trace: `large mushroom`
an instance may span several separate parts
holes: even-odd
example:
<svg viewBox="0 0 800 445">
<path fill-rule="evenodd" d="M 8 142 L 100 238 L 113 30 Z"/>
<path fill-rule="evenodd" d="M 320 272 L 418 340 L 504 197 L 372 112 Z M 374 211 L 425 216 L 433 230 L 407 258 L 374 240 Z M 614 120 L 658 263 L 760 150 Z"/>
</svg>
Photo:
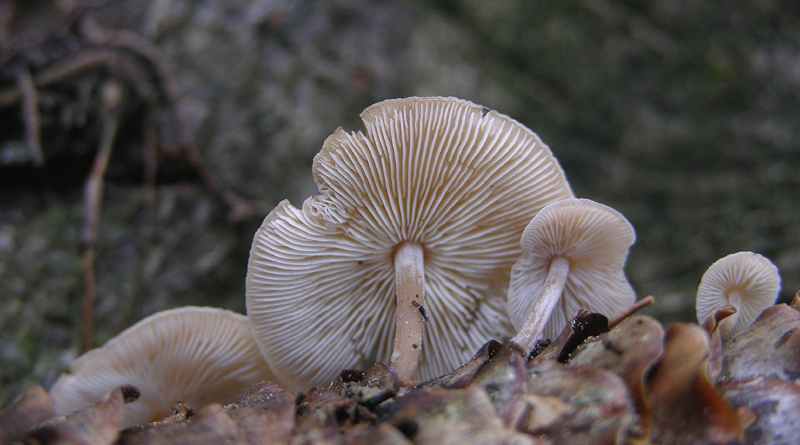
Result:
<svg viewBox="0 0 800 445">
<path fill-rule="evenodd" d="M 230 403 L 236 400 L 258 381 L 264 379 L 275 380 L 253 339 L 246 316 L 222 309 L 206 307 L 184 307 L 156 313 L 128 328 L 101 347 L 85 353 L 70 364 L 70 374 L 62 374 L 50 390 L 57 414 L 64 415 L 98 402 L 109 392 L 123 385 L 133 385 L 141 391 L 139 399 L 124 406 L 124 427 L 137 425 L 162 419 L 177 401 L 198 409 L 209 402 Z"/>
<path fill-rule="evenodd" d="M 247 309 L 255 337 L 271 368 L 296 391 L 330 380 L 339 370 L 375 361 L 390 361 L 402 380 L 413 378 L 421 355 L 418 377 L 426 379 L 448 372 L 470 357 L 488 338 L 507 339 L 512 333 L 504 298 L 510 267 L 520 254 L 518 239 L 529 219 L 549 202 L 573 196 L 563 172 L 547 146 L 532 132 L 511 118 L 466 101 L 453 98 L 430 97 L 388 100 L 369 107 L 361 115 L 367 133 L 338 130 L 326 140 L 313 162 L 313 176 L 321 194 L 308 198 L 299 210 L 284 200 L 266 218 L 254 237 L 249 263 L 246 290 Z"/>
<path fill-rule="evenodd" d="M 712 264 L 703 275 L 697 291 L 696 306 L 698 320 L 702 324 L 718 310 L 729 305 L 736 307 L 736 312 L 720 321 L 719 329 L 723 337 L 728 337 L 737 331 L 749 326 L 766 308 L 774 304 L 780 291 L 781 281 L 777 267 L 766 258 L 756 253 L 744 251 L 723 257 Z"/>
<path fill-rule="evenodd" d="M 571 198 L 549 204 L 534 217 L 525 229 L 520 240 L 522 255 L 512 268 L 508 295 L 509 313 L 518 332 L 513 339 L 529 352 L 535 341 L 543 336 L 554 339 L 578 309 L 586 309 L 612 316 L 633 305 L 635 294 L 623 271 L 629 248 L 635 242 L 635 233 L 629 222 L 616 210 L 591 200 Z"/>
</svg>

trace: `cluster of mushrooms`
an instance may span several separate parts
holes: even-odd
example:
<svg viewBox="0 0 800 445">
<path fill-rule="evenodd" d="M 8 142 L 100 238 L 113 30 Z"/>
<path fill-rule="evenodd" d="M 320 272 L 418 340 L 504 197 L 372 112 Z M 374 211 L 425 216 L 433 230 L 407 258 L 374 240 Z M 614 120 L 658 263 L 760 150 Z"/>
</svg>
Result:
<svg viewBox="0 0 800 445">
<path fill-rule="evenodd" d="M 623 215 L 603 204 L 575 197 L 555 157 L 534 133 L 509 117 L 461 99 L 432 97 L 386 100 L 362 112 L 366 133 L 336 130 L 313 161 L 313 174 L 320 193 L 307 199 L 299 209 L 284 200 L 268 215 L 253 239 L 246 284 L 247 316 L 216 308 L 188 307 L 159 312 L 132 326 L 104 345 L 77 358 L 48 392 L 35 386 L 0 416 L 0 440 L 120 443 L 223 441 L 238 443 L 586 443 L 772 443 L 789 442 L 800 421 L 792 414 L 800 405 L 800 302 L 773 306 L 781 287 L 777 267 L 758 254 L 743 251 L 718 260 L 703 276 L 697 294 L 698 324 L 677 323 L 665 330 L 657 320 L 634 312 L 653 301 L 651 297 L 637 301 L 623 269 L 635 232 Z"/>
</svg>

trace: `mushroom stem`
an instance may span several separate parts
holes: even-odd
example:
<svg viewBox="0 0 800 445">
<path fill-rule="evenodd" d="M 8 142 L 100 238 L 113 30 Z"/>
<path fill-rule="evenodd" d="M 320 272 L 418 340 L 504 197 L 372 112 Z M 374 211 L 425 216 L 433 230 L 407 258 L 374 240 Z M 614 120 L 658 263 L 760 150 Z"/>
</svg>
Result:
<svg viewBox="0 0 800 445">
<path fill-rule="evenodd" d="M 742 291 L 734 289 L 728 292 L 727 296 L 729 303 L 736 308 L 736 312 L 721 320 L 718 327 L 723 338 L 729 337 L 737 323 L 740 313 L 743 307 L 742 301 L 743 299 Z"/>
<path fill-rule="evenodd" d="M 523 347 L 525 351 L 530 351 L 533 347 L 535 342 L 540 336 L 556 304 L 561 297 L 566 282 L 570 267 L 569 259 L 559 256 L 551 260 L 550 267 L 541 292 L 538 298 L 536 298 L 528 314 L 522 327 L 514 337 L 512 341 Z"/>
<path fill-rule="evenodd" d="M 412 380 L 418 366 L 421 352 L 424 327 L 424 295 L 423 291 L 424 283 L 424 252 L 421 244 L 414 242 L 404 242 L 398 246 L 394 256 L 395 276 L 397 301 L 396 310 L 396 323 L 395 336 L 390 366 L 397 371 L 399 380 Z"/>
</svg>

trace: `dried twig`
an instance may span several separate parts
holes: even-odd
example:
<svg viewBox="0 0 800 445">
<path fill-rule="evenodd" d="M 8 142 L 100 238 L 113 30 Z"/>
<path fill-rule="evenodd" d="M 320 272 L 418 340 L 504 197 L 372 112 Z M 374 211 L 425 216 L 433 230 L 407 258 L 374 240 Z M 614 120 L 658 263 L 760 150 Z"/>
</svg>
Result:
<svg viewBox="0 0 800 445">
<path fill-rule="evenodd" d="M 94 268 L 94 250 L 98 232 L 100 212 L 102 203 L 104 178 L 112 150 L 119 123 L 119 115 L 117 110 L 122 101 L 122 90 L 120 86 L 112 81 L 103 86 L 102 96 L 103 106 L 102 115 L 103 125 L 99 149 L 95 159 L 91 173 L 85 185 L 84 197 L 85 201 L 85 220 L 83 232 L 83 258 L 85 293 L 84 300 L 84 350 L 93 349 L 94 304 L 96 296 L 96 284 Z"/>
<path fill-rule="evenodd" d="M 36 167 L 41 167 L 44 163 L 44 156 L 41 148 L 40 137 L 40 118 L 38 108 L 39 101 L 38 92 L 30 72 L 27 68 L 21 67 L 17 72 L 17 83 L 22 99 L 23 118 L 25 123 L 26 135 L 26 143 L 30 152 L 33 162 Z"/>
<path fill-rule="evenodd" d="M 248 216 L 254 212 L 253 205 L 230 190 L 221 186 L 216 177 L 206 165 L 189 131 L 179 107 L 180 91 L 178 84 L 166 60 L 163 56 L 159 47 L 147 39 L 134 32 L 126 30 L 110 30 L 102 27 L 91 16 L 85 16 L 81 22 L 81 31 L 87 40 L 93 44 L 128 50 L 138 55 L 149 62 L 156 75 L 158 82 L 175 120 L 180 145 L 183 150 L 186 159 L 196 170 L 205 186 L 223 200 L 229 208 L 229 220 L 238 221 Z"/>
<path fill-rule="evenodd" d="M 616 315 L 608 321 L 609 328 L 612 328 L 633 314 L 637 312 L 643 308 L 648 306 L 654 302 L 654 298 L 652 296 L 648 296 L 636 302 L 628 308 Z"/>
<path fill-rule="evenodd" d="M 164 55 L 156 44 L 133 31 L 104 28 L 82 8 L 77 8 L 68 13 L 63 24 L 53 29 L 3 42 L 3 50 L 0 54 L 0 70 L 17 82 L 6 83 L 0 93 L 0 107 L 20 106 L 25 132 L 25 137 L 34 165 L 41 166 L 46 161 L 42 145 L 43 120 L 40 111 L 40 98 L 52 87 L 66 91 L 77 85 L 85 85 L 84 78 L 109 79 L 101 92 L 103 104 L 95 113 L 101 117 L 100 139 L 92 170 L 84 185 L 84 223 L 82 243 L 85 294 L 84 301 L 84 345 L 87 350 L 92 347 L 94 310 L 96 294 L 95 251 L 102 205 L 105 176 L 117 134 L 123 124 L 121 110 L 123 90 L 133 93 L 126 101 L 126 109 L 143 106 L 143 118 L 141 140 L 141 154 L 144 164 L 144 192 L 148 203 L 154 200 L 160 150 L 166 153 L 170 147 L 170 137 L 175 143 L 175 153 L 194 170 L 205 187 L 221 199 L 229 207 L 229 220 L 237 221 L 257 211 L 265 212 L 220 184 L 203 159 L 179 108 L 180 91 L 177 81 Z M 84 107 L 93 107 L 91 102 L 78 104 Z M 95 110 L 82 110 L 89 114 Z M 159 135 L 167 135 L 166 141 Z"/>
</svg>

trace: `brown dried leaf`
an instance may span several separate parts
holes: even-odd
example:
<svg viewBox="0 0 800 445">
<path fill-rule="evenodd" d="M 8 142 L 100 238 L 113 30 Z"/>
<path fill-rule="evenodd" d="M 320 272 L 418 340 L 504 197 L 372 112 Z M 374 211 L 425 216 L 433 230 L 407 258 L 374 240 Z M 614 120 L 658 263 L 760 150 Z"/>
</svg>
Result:
<svg viewBox="0 0 800 445">
<path fill-rule="evenodd" d="M 509 342 L 490 360 L 477 372 L 471 384 L 480 386 L 487 392 L 498 415 L 503 421 L 505 426 L 510 427 L 515 424 L 524 406 L 525 389 L 526 381 L 525 352 L 520 346 L 513 342 Z"/>
<path fill-rule="evenodd" d="M 438 386 L 452 389 L 463 388 L 470 384 L 477 372 L 492 358 L 498 353 L 504 344 L 491 340 L 482 346 L 480 350 L 467 362 L 457 369 L 452 372 L 420 384 L 418 387 L 433 387 Z"/>
<path fill-rule="evenodd" d="M 197 414 L 182 422 L 164 423 L 154 423 L 152 427 L 139 429 L 135 427 L 127 429 L 123 432 L 118 443 L 123 445 L 162 443 L 208 444 L 219 443 L 248 443 L 236 423 L 228 414 L 223 406 L 217 403 L 210 403 L 203 407 Z"/>
<path fill-rule="evenodd" d="M 247 443 L 244 436 L 236 423 L 222 405 L 218 403 L 209 403 L 202 408 L 197 415 L 185 422 L 190 425 L 189 430 L 191 434 L 182 438 L 187 443 Z"/>
<path fill-rule="evenodd" d="M 568 366 L 579 366 L 607 370 L 621 377 L 627 384 L 630 389 L 637 407 L 637 411 L 642 415 L 646 414 L 643 391 L 644 376 L 649 367 L 662 355 L 664 330 L 660 323 L 651 317 L 643 315 L 635 315 L 622 322 L 610 331 L 588 340 L 575 351 Z"/>
<path fill-rule="evenodd" d="M 171 407 L 169 412 L 162 420 L 147 424 L 129 427 L 122 430 L 120 434 L 118 444 L 142 444 L 156 442 L 161 437 L 171 437 L 175 434 L 174 432 L 164 433 L 164 430 L 174 429 L 176 431 L 185 431 L 188 427 L 185 421 L 196 414 L 192 408 L 186 405 L 181 402 L 177 402 Z"/>
<path fill-rule="evenodd" d="M 289 442 L 295 426 L 295 395 L 268 381 L 257 382 L 240 400 L 223 407 L 217 404 L 208 404 L 197 415 L 187 416 L 182 419 L 177 416 L 171 419 L 126 429 L 122 432 L 119 443 L 124 444 L 168 443 L 178 442 L 185 443 L 217 443 L 216 441 L 235 440 L 239 443 L 261 444 L 266 443 L 284 444 Z M 174 408 L 183 405 L 178 403 Z"/>
<path fill-rule="evenodd" d="M 800 312 L 784 304 L 778 304 L 766 309 L 751 326 L 723 342 L 723 363 L 719 381 L 740 380 L 759 376 L 779 379 L 800 384 Z"/>
<path fill-rule="evenodd" d="M 735 407 L 747 409 L 755 414 L 754 423 L 745 430 L 744 442 L 748 444 L 797 444 L 797 436 L 800 429 L 800 386 L 793 383 L 775 379 L 758 377 L 751 379 L 730 381 L 723 384 L 720 389 L 725 398 Z"/>
<path fill-rule="evenodd" d="M 54 402 L 48 393 L 40 386 L 32 386 L 26 390 L 14 404 L 6 410 L 0 413 L 0 443 L 11 443 L 33 426 L 51 418 L 55 417 Z"/>
<path fill-rule="evenodd" d="M 345 431 L 340 442 L 349 445 L 372 445 L 376 444 L 387 445 L 409 445 L 413 443 L 402 433 L 398 429 L 387 423 L 373 425 L 361 424 Z"/>
<path fill-rule="evenodd" d="M 714 314 L 705 321 L 702 326 L 706 331 L 710 339 L 709 345 L 710 353 L 707 369 L 708 378 L 713 382 L 717 380 L 722 369 L 723 356 L 722 343 L 722 334 L 720 328 L 720 322 L 728 317 L 737 313 L 737 309 L 732 305 L 726 305 L 716 310 Z"/>
<path fill-rule="evenodd" d="M 800 311 L 800 291 L 798 291 L 794 296 L 791 301 L 790 304 L 791 307 L 799 311 Z"/>
<path fill-rule="evenodd" d="M 359 371 L 343 371 L 331 385 L 328 389 L 354 401 L 370 410 L 382 402 L 396 395 L 403 383 L 398 377 L 396 371 L 381 363 L 377 363 L 366 373 Z"/>
<path fill-rule="evenodd" d="M 330 384 L 328 389 L 333 391 L 342 393 L 349 384 L 355 383 L 357 384 L 363 381 L 366 375 L 365 371 L 354 369 L 345 369 L 339 373 L 334 381 Z"/>
<path fill-rule="evenodd" d="M 534 435 L 545 436 L 547 440 L 557 443 L 624 443 L 634 431 L 637 418 L 632 400 L 625 384 L 620 377 L 610 372 L 579 366 L 568 367 L 555 361 L 541 361 L 527 371 L 527 392 L 528 416 L 517 425 L 518 429 Z"/>
<path fill-rule="evenodd" d="M 295 427 L 295 418 L 296 410 L 295 403 L 297 396 L 293 393 L 285 390 L 276 384 L 268 381 L 261 381 L 252 387 L 247 394 L 236 402 L 225 407 L 228 414 L 242 431 L 247 443 L 252 444 L 280 444 L 289 443 Z"/>
<path fill-rule="evenodd" d="M 655 365 L 645 385 L 645 399 L 650 415 L 650 437 L 653 442 L 665 444 L 682 443 L 723 443 L 740 440 L 743 436 L 743 426 L 735 411 L 714 388 L 708 378 L 706 372 L 709 355 L 709 338 L 705 331 L 697 325 L 680 323 L 672 325 L 666 332 L 664 350 L 661 360 Z"/>
<path fill-rule="evenodd" d="M 172 423 L 184 421 L 195 414 L 194 410 L 190 407 L 182 402 L 176 402 L 170 409 L 166 416 L 162 419 L 156 423 Z"/>
<path fill-rule="evenodd" d="M 27 441 L 37 441 L 43 443 L 101 444 L 111 444 L 117 441 L 123 422 L 123 404 L 138 398 L 138 390 L 128 386 L 111 391 L 102 401 L 79 410 L 67 416 L 54 419 L 29 431 L 24 437 Z"/>
<path fill-rule="evenodd" d="M 341 427 L 346 424 L 352 424 L 354 419 L 357 405 L 355 399 L 349 399 L 334 391 L 318 388 L 312 388 L 301 401 L 297 408 L 297 423 L 296 436 L 306 436 L 310 438 L 314 438 L 321 435 L 326 440 L 332 440 L 340 434 Z"/>
<path fill-rule="evenodd" d="M 532 444 L 539 443 L 536 439 L 516 432 L 505 427 L 495 412 L 489 396 L 482 387 L 471 385 L 463 389 L 453 390 L 437 387 L 417 388 L 378 407 L 379 415 L 415 443 L 422 444 L 505 443 Z"/>
</svg>

